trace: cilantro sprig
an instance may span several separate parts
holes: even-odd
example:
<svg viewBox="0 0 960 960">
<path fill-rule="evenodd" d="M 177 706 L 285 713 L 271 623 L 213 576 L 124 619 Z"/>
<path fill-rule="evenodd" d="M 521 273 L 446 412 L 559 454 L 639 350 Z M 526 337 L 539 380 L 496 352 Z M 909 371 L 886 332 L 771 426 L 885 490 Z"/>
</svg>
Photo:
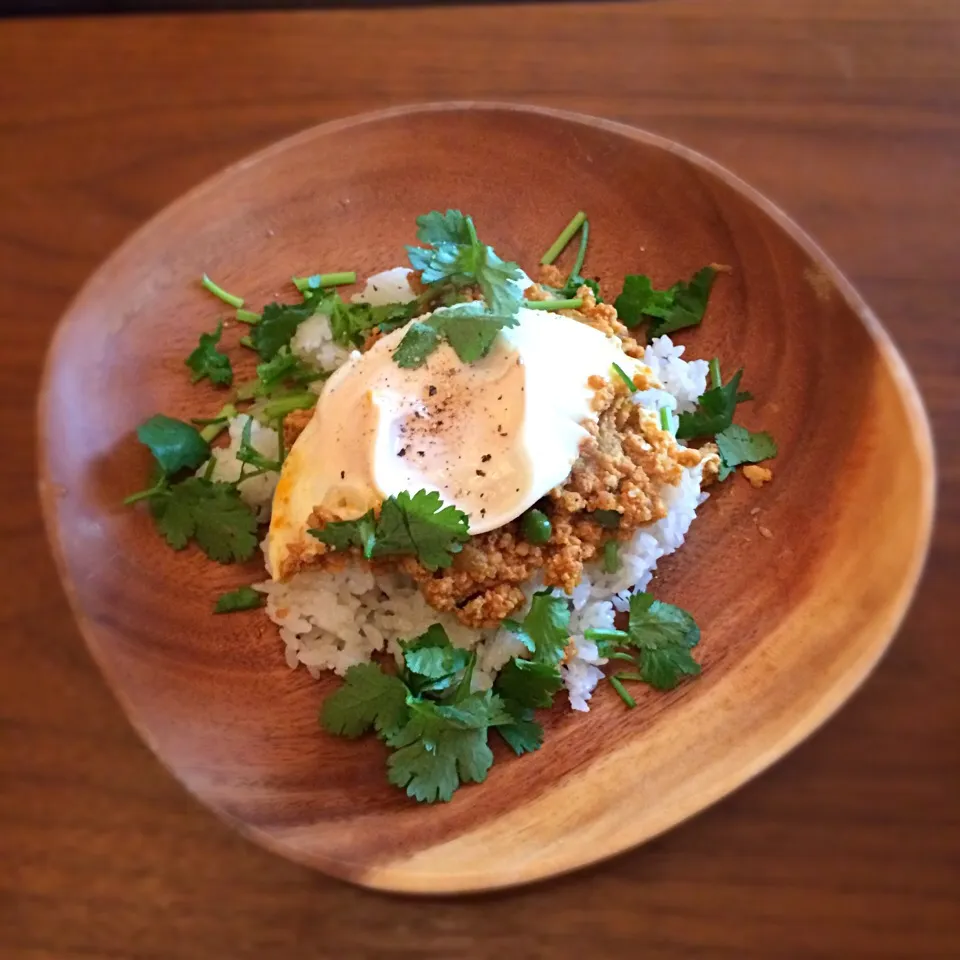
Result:
<svg viewBox="0 0 960 960">
<path fill-rule="evenodd" d="M 778 451 L 777 444 L 768 432 L 753 432 L 737 424 L 733 424 L 716 435 L 715 439 L 721 460 L 718 479 L 724 481 L 736 467 L 743 464 L 760 462 L 775 457 Z"/>
<path fill-rule="evenodd" d="M 475 302 L 439 309 L 426 320 L 413 322 L 392 355 L 398 366 L 405 368 L 419 368 L 442 341 L 446 340 L 464 363 L 472 363 L 486 355 L 497 335 L 503 328 L 516 326 L 518 322 L 514 315 L 497 315 L 486 310 L 484 304 Z"/>
<path fill-rule="evenodd" d="M 126 498 L 125 504 L 146 500 L 159 531 L 173 549 L 181 550 L 192 540 L 212 559 L 223 564 L 249 559 L 257 547 L 257 517 L 240 497 L 235 484 L 211 481 L 205 477 L 190 476 L 176 482 L 176 476 L 197 468 L 210 457 L 210 445 L 194 426 L 159 413 L 141 424 L 137 431 L 138 439 L 151 451 L 157 464 L 157 477 L 151 487 Z"/>
<path fill-rule="evenodd" d="M 728 383 L 721 383 L 718 363 L 715 359 L 711 364 L 711 372 L 712 386 L 700 396 L 696 409 L 692 412 L 679 413 L 679 422 L 676 433 L 677 439 L 704 438 L 713 437 L 726 429 L 732 424 L 735 411 L 738 404 L 752 399 L 752 393 L 740 391 L 739 386 L 743 373 L 742 369 L 737 371 Z"/>
<path fill-rule="evenodd" d="M 629 680 L 642 681 L 661 691 L 672 690 L 686 677 L 699 675 L 701 668 L 690 652 L 700 641 L 700 630 L 692 616 L 681 608 L 655 599 L 649 593 L 637 593 L 631 597 L 628 629 L 624 631 L 616 630 L 587 630 L 584 635 L 586 639 L 597 642 L 599 655 L 632 662 L 636 670 L 613 675 L 618 681 Z"/>
<path fill-rule="evenodd" d="M 343 685 L 325 700 L 320 712 L 320 724 L 331 733 L 352 738 L 374 730 L 392 752 L 387 761 L 387 779 L 420 802 L 447 802 L 464 782 L 483 782 L 494 760 L 488 741 L 489 729 L 497 729 L 517 754 L 537 749 L 542 742 L 542 728 L 532 718 L 529 693 L 516 683 L 513 689 L 521 699 L 511 701 L 498 691 L 471 691 L 471 681 L 476 654 L 454 646 L 440 624 L 433 624 L 424 634 L 401 644 L 403 664 L 398 674 L 388 673 L 377 663 L 356 664 L 346 672 Z M 539 704 L 545 700 L 542 693 L 534 698 Z M 542 691 L 546 681 L 539 680 Z"/>
<path fill-rule="evenodd" d="M 429 571 L 447 567 L 469 537 L 467 515 L 451 505 L 444 505 L 437 491 L 420 490 L 412 495 L 405 491 L 384 500 L 377 517 L 372 509 L 356 520 L 329 522 L 321 528 L 311 528 L 308 532 L 336 551 L 358 547 L 368 559 L 390 555 L 414 555 Z"/>
<path fill-rule="evenodd" d="M 698 271 L 689 281 L 679 281 L 665 290 L 656 290 L 648 276 L 640 274 L 626 276 L 622 292 L 614 302 L 619 318 L 629 329 L 647 321 L 649 339 L 692 326 L 699 325 L 703 318 L 716 273 L 714 267 L 708 266 Z"/>
<path fill-rule="evenodd" d="M 196 383 L 206 377 L 215 385 L 231 386 L 233 379 L 233 372 L 231 362 L 228 356 L 217 349 L 223 330 L 223 321 L 219 320 L 214 333 L 201 333 L 198 345 L 186 359 L 185 364 L 192 372 L 191 382 Z"/>
</svg>

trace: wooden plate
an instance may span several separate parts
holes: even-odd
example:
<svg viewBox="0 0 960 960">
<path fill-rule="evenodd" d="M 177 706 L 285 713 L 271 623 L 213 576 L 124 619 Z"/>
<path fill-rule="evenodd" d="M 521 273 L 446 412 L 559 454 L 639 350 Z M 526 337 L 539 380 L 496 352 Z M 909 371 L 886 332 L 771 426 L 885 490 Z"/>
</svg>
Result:
<svg viewBox="0 0 960 960">
<path fill-rule="evenodd" d="M 834 712 L 873 668 L 899 624 L 918 578 L 931 527 L 934 475 L 928 426 L 910 376 L 871 311 L 813 242 L 763 197 L 705 158 L 653 135 L 601 120 L 524 107 L 457 104 L 398 109 L 327 124 L 288 139 L 222 172 L 173 204 L 129 239 L 87 283 L 63 319 L 50 351 L 41 401 L 41 483 L 46 522 L 64 583 L 87 643 L 137 730 L 193 795 L 247 835 L 284 856 L 367 886 L 400 891 L 456 892 L 521 883 L 579 867 L 648 839 L 712 804 L 782 756 Z M 277 635 L 259 611 L 215 618 L 210 607 L 217 593 L 261 576 L 256 564 L 222 568 L 193 551 L 174 553 L 161 542 L 145 512 L 120 507 L 121 497 L 145 484 L 149 459 L 131 435 L 137 423 L 159 410 L 180 417 L 209 415 L 221 402 L 212 389 L 191 387 L 183 360 L 217 316 L 217 304 L 197 286 L 202 270 L 259 304 L 284 291 L 291 273 L 354 268 L 362 275 L 402 262 L 418 213 L 450 206 L 472 213 L 485 240 L 530 269 L 575 209 L 588 210 L 592 227 L 588 272 L 616 291 L 625 273 L 641 270 L 665 285 L 712 261 L 733 265 L 733 274 L 718 281 L 703 328 L 680 336 L 695 357 L 718 354 L 727 372 L 743 365 L 756 402 L 741 409 L 746 427 L 770 429 L 780 444 L 773 485 L 758 492 L 736 476 L 705 503 L 684 549 L 661 565 L 653 590 L 692 612 L 703 629 L 703 676 L 668 695 L 644 694 L 631 712 L 602 687 L 588 716 L 554 710 L 543 750 L 519 761 L 500 753 L 485 785 L 464 788 L 449 805 L 419 806 L 386 783 L 382 745 L 334 739 L 317 730 L 316 708 L 335 683 L 288 670 Z"/>
</svg>

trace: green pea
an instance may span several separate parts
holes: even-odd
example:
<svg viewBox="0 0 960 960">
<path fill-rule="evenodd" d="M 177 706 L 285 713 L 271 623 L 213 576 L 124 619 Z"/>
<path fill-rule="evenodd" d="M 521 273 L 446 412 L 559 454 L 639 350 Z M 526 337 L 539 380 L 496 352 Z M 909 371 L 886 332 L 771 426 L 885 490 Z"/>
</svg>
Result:
<svg viewBox="0 0 960 960">
<path fill-rule="evenodd" d="M 552 534 L 552 525 L 548 517 L 541 511 L 537 509 L 532 509 L 525 513 L 522 519 L 522 529 L 525 539 L 529 542 L 535 544 L 544 544 L 548 542 Z"/>
</svg>

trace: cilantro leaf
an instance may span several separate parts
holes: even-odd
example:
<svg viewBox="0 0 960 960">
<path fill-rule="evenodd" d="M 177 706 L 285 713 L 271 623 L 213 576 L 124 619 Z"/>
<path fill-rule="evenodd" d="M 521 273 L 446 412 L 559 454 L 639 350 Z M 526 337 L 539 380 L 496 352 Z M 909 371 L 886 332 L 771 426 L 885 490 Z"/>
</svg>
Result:
<svg viewBox="0 0 960 960">
<path fill-rule="evenodd" d="M 603 303 L 598 280 L 590 278 L 585 278 L 579 274 L 574 274 L 570 275 L 566 283 L 563 287 L 558 289 L 554 288 L 558 299 L 571 299 L 575 298 L 580 287 L 586 285 L 593 293 L 595 299 L 598 304 Z"/>
<path fill-rule="evenodd" d="M 445 507 L 437 491 L 420 490 L 412 496 L 406 490 L 383 501 L 379 518 L 374 522 L 372 510 L 357 520 L 331 522 L 320 528 L 307 531 L 337 551 L 354 546 L 361 547 L 367 558 L 398 554 L 414 554 L 428 570 L 450 566 L 453 554 L 460 552 L 462 545 L 469 537 L 467 515 L 450 504 Z"/>
<path fill-rule="evenodd" d="M 672 308 L 662 322 L 654 325 L 650 332 L 651 339 L 671 332 L 700 324 L 703 318 L 716 273 L 713 267 L 707 266 L 698 271 L 689 282 L 680 281 L 669 289 L 673 292 L 674 301 Z"/>
<path fill-rule="evenodd" d="M 428 320 L 414 322 L 394 351 L 394 358 L 398 365 L 404 368 L 416 368 L 422 365 L 443 338 L 448 341 L 463 363 L 472 363 L 486 355 L 501 329 L 516 326 L 518 322 L 514 314 L 496 314 L 488 311 L 482 302 L 476 301 L 447 308 L 438 308 Z"/>
<path fill-rule="evenodd" d="M 454 647 L 442 625 L 435 622 L 422 635 L 401 645 L 406 669 L 411 673 L 428 680 L 442 680 L 466 668 L 471 654 L 463 648 Z"/>
<path fill-rule="evenodd" d="M 262 453 L 252 445 L 251 438 L 252 427 L 254 422 L 252 417 L 247 417 L 241 433 L 241 442 L 235 454 L 235 458 L 242 463 L 247 464 L 260 471 L 279 471 L 282 466 L 279 460 L 269 458 Z"/>
<path fill-rule="evenodd" d="M 544 734 L 543 727 L 533 719 L 533 710 L 520 710 L 512 722 L 498 725 L 495 728 L 517 756 L 537 750 L 542 746 Z"/>
<path fill-rule="evenodd" d="M 520 307 L 522 296 L 515 282 L 523 277 L 522 271 L 515 263 L 504 261 L 488 246 L 479 242 L 471 219 L 451 210 L 445 215 L 435 211 L 418 219 L 419 238 L 431 244 L 430 248 L 407 247 L 412 268 L 421 271 L 422 282 L 429 285 L 448 284 L 458 287 L 475 284 L 479 287 L 492 314 L 513 316 Z"/>
<path fill-rule="evenodd" d="M 393 353 L 394 360 L 400 368 L 415 369 L 421 366 L 429 355 L 436 349 L 442 339 L 435 326 L 427 322 L 415 321 L 409 327 Z"/>
<path fill-rule="evenodd" d="M 346 672 L 343 685 L 324 701 L 319 718 L 322 726 L 331 733 L 352 738 L 358 737 L 372 727 L 384 738 L 395 735 L 401 731 L 408 718 L 407 688 L 398 677 L 383 672 L 378 664 L 370 662 L 351 666 Z"/>
<path fill-rule="evenodd" d="M 361 347 L 370 331 L 376 327 L 392 329 L 402 325 L 411 319 L 420 311 L 420 303 L 416 300 L 405 303 L 393 303 L 375 306 L 365 303 L 346 303 L 336 294 L 329 300 L 331 334 L 335 342 L 348 349 Z"/>
<path fill-rule="evenodd" d="M 448 209 L 445 214 L 438 211 L 432 211 L 427 214 L 417 217 L 417 236 L 419 240 L 432 246 L 445 242 L 457 245 L 470 243 L 470 235 L 464 215 L 458 210 Z"/>
<path fill-rule="evenodd" d="M 690 650 L 700 642 L 700 631 L 692 616 L 681 608 L 654 599 L 650 594 L 639 593 L 631 596 L 628 633 L 630 646 L 640 649 L 640 674 L 642 679 L 658 690 L 669 690 L 676 686 L 684 676 L 694 676 L 700 674 L 700 665 L 693 659 Z"/>
<path fill-rule="evenodd" d="M 502 669 L 494 684 L 494 689 L 506 702 L 515 704 L 522 708 L 547 708 L 552 705 L 553 697 L 563 684 L 559 667 L 549 662 L 512 658 Z"/>
<path fill-rule="evenodd" d="M 703 317 L 716 272 L 714 268 L 709 266 L 701 269 L 687 282 L 681 280 L 665 290 L 655 290 L 649 277 L 639 274 L 625 277 L 623 290 L 614 302 L 619 318 L 628 327 L 634 327 L 646 321 L 652 321 L 648 332 L 650 339 L 700 323 Z"/>
<path fill-rule="evenodd" d="M 493 702 L 489 694 L 473 694 L 458 704 L 450 706 L 408 698 L 410 720 L 400 731 L 388 738 L 388 744 L 397 751 L 388 760 L 388 780 L 406 791 L 408 795 L 422 802 L 449 801 L 462 781 L 483 782 L 494 759 L 487 742 L 487 734 Z"/>
<path fill-rule="evenodd" d="M 376 536 L 375 532 L 376 522 L 372 508 L 358 519 L 349 521 L 329 521 L 321 529 L 308 529 L 309 533 L 335 550 L 345 550 L 352 546 L 360 548 L 367 559 L 371 559 Z"/>
<path fill-rule="evenodd" d="M 136 431 L 139 441 L 149 448 L 160 467 L 167 476 L 172 475 L 183 469 L 195 469 L 210 456 L 210 446 L 193 426 L 184 422 L 158 413 L 142 423 Z"/>
<path fill-rule="evenodd" d="M 325 301 L 320 297 L 313 297 L 298 304 L 269 303 L 263 309 L 260 321 L 251 328 L 250 338 L 255 349 L 265 361 L 272 360 L 281 349 L 289 345 L 300 324 L 314 315 Z"/>
<path fill-rule="evenodd" d="M 265 595 L 249 586 L 242 586 L 236 590 L 222 594 L 217 600 L 214 607 L 214 613 L 218 614 L 255 609 L 264 606 L 266 599 Z"/>
<path fill-rule="evenodd" d="M 769 432 L 752 432 L 740 425 L 732 424 L 715 436 L 721 460 L 719 475 L 721 481 L 726 479 L 736 466 L 747 463 L 755 463 L 777 456 L 777 446 Z"/>
<path fill-rule="evenodd" d="M 614 302 L 619 319 L 628 327 L 632 328 L 644 322 L 648 316 L 665 320 L 673 304 L 673 296 L 670 289 L 662 291 L 655 290 L 649 277 L 644 274 L 625 276 L 623 289 Z"/>
<path fill-rule="evenodd" d="M 191 539 L 212 559 L 222 563 L 247 560 L 255 553 L 258 544 L 256 516 L 248 505 L 244 503 L 234 484 L 210 481 L 199 477 L 189 477 L 181 482 L 159 491 L 150 498 L 150 506 L 158 528 L 172 548 L 182 550 Z"/>
<path fill-rule="evenodd" d="M 214 385 L 231 385 L 233 380 L 233 371 L 229 357 L 215 349 L 222 336 L 223 321 L 219 320 L 215 332 L 201 334 L 199 338 L 199 344 L 186 359 L 185 363 L 193 372 L 191 380 L 195 383 L 207 376 Z"/>
<path fill-rule="evenodd" d="M 503 626 L 511 632 L 515 634 L 533 656 L 534 661 L 554 665 L 560 662 L 570 638 L 569 628 L 570 612 L 567 600 L 563 597 L 553 596 L 550 590 L 543 590 L 534 594 L 529 612 L 522 623 L 509 619 L 503 621 Z"/>
<path fill-rule="evenodd" d="M 728 383 L 710 389 L 700 396 L 696 411 L 680 413 L 676 436 L 679 440 L 697 437 L 711 437 L 723 431 L 731 425 L 736 407 L 738 403 L 752 398 L 750 394 L 739 391 L 739 384 L 743 373 L 742 369 L 737 371 Z"/>
<path fill-rule="evenodd" d="M 397 554 L 415 554 L 423 565 L 429 570 L 451 566 L 452 554 L 460 552 L 462 545 L 469 537 L 467 515 L 452 505 L 444 506 L 438 492 L 422 490 L 412 496 L 405 490 L 383 502 L 377 526 L 374 556 Z"/>
</svg>

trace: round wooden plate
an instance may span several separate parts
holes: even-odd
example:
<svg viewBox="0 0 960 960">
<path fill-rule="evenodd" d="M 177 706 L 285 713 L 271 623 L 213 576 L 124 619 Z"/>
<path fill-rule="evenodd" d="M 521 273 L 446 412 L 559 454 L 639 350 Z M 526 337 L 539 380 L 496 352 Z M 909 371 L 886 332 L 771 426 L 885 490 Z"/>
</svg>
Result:
<svg viewBox="0 0 960 960">
<path fill-rule="evenodd" d="M 232 166 L 177 201 L 130 238 L 87 283 L 61 322 L 49 355 L 41 401 L 41 486 L 46 522 L 64 583 L 87 643 L 136 728 L 159 757 L 196 797 L 247 835 L 284 856 L 367 886 L 399 891 L 458 892 L 518 884 L 588 864 L 650 838 L 715 802 L 779 758 L 830 716 L 866 676 L 892 638 L 917 582 L 931 527 L 934 474 L 928 425 L 909 374 L 873 314 L 815 244 L 764 198 L 714 163 L 662 138 L 606 121 L 534 108 L 480 104 L 447 104 L 393 110 L 318 126 Z M 384 748 L 373 739 L 349 743 L 318 730 L 317 707 L 338 681 L 288 670 L 276 632 L 259 611 L 215 618 L 210 606 L 220 592 L 263 576 L 261 567 L 220 567 L 193 550 L 175 554 L 158 537 L 147 513 L 120 505 L 149 475 L 148 456 L 132 436 L 137 424 L 158 410 L 179 417 L 208 416 L 223 402 L 213 389 L 191 387 L 183 359 L 218 316 L 218 304 L 197 285 L 203 270 L 256 305 L 291 293 L 290 274 L 351 268 L 363 275 L 403 262 L 417 214 L 449 206 L 471 212 L 485 241 L 529 269 L 575 210 L 586 209 L 592 226 L 588 271 L 614 293 L 627 272 L 643 271 L 664 286 L 713 261 L 732 265 L 732 274 L 718 279 L 703 327 L 680 335 L 692 356 L 719 356 L 726 372 L 745 366 L 744 386 L 757 397 L 739 416 L 748 428 L 771 430 L 780 445 L 773 484 L 759 492 L 735 476 L 705 503 L 683 550 L 660 565 L 653 592 L 692 611 L 702 629 L 703 676 L 669 694 L 642 693 L 633 712 L 602 686 L 586 716 L 558 708 L 546 717 L 546 746 L 519 760 L 500 752 L 485 784 L 463 788 L 447 805 L 419 806 L 386 782 Z"/>
</svg>

